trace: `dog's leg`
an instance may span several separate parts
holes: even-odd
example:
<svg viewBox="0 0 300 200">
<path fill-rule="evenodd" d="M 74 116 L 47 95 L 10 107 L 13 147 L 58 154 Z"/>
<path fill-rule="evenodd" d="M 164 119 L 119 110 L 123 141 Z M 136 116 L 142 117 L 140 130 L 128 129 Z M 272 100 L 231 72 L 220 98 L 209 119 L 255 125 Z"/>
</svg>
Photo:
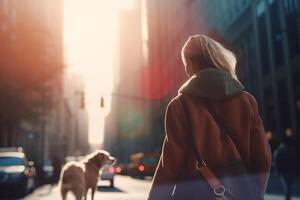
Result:
<svg viewBox="0 0 300 200">
<path fill-rule="evenodd" d="M 66 200 L 66 195 L 67 197 L 68 190 L 62 189 L 61 190 L 61 194 L 62 200 Z"/>
<path fill-rule="evenodd" d="M 87 193 L 89 188 L 86 188 L 84 192 L 84 200 L 87 200 Z"/>
<path fill-rule="evenodd" d="M 75 196 L 76 198 L 76 200 L 82 200 L 83 195 L 83 191 L 78 191 Z"/>
<path fill-rule="evenodd" d="M 95 190 L 97 188 L 93 187 L 92 190 L 91 195 L 91 199 L 94 200 L 94 196 Z"/>
</svg>

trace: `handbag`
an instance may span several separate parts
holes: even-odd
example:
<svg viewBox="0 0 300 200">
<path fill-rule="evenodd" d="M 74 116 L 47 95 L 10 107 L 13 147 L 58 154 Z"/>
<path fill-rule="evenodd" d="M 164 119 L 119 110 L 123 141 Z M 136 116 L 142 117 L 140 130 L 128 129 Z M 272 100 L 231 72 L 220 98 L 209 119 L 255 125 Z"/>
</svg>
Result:
<svg viewBox="0 0 300 200">
<path fill-rule="evenodd" d="M 187 133 L 188 131 L 192 154 L 194 154 L 197 160 L 195 168 L 196 168 L 197 174 L 192 178 L 187 178 L 183 175 L 179 181 L 175 185 L 171 198 L 173 200 L 249 200 L 263 200 L 255 183 L 255 177 L 248 174 L 246 168 L 242 159 L 235 160 L 218 166 L 208 166 L 198 151 L 194 142 L 192 127 L 189 123 L 190 121 L 190 117 L 187 105 L 183 94 L 180 98 L 185 117 L 185 122 Z M 225 140 L 231 140 L 227 133 L 227 130 L 222 121 L 208 100 L 200 98 L 201 100 L 220 128 L 221 136 L 218 138 Z M 233 145 L 235 149 L 237 147 Z"/>
</svg>

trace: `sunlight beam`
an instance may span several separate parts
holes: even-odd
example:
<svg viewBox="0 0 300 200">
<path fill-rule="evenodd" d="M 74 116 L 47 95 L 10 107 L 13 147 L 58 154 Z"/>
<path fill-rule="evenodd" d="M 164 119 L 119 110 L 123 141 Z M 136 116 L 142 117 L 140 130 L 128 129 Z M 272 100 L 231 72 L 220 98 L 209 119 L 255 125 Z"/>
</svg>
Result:
<svg viewBox="0 0 300 200">
<path fill-rule="evenodd" d="M 110 105 L 106 102 L 106 108 L 102 110 L 99 106 L 99 100 L 101 96 L 111 93 L 113 88 L 113 65 L 115 41 L 117 32 L 117 13 L 119 6 L 118 1 L 92 0 L 65 0 L 64 11 L 64 41 L 66 56 L 66 63 L 72 73 L 81 74 L 84 78 L 84 82 L 86 89 L 86 108 L 88 109 L 89 117 L 89 141 L 92 143 L 102 143 L 103 138 L 104 120 L 105 114 L 110 110 Z"/>
</svg>

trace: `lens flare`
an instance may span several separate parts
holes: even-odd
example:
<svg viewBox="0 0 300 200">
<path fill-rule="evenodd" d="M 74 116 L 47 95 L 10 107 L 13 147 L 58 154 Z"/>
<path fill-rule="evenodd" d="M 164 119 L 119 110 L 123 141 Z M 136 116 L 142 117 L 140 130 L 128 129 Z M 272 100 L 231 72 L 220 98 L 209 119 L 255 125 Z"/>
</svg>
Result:
<svg viewBox="0 0 300 200">
<path fill-rule="evenodd" d="M 140 94 L 145 98 L 152 100 L 157 100 L 166 97 L 171 91 L 171 78 L 172 78 L 164 67 L 151 67 L 144 69 L 141 74 L 139 81 L 140 89 Z"/>
</svg>

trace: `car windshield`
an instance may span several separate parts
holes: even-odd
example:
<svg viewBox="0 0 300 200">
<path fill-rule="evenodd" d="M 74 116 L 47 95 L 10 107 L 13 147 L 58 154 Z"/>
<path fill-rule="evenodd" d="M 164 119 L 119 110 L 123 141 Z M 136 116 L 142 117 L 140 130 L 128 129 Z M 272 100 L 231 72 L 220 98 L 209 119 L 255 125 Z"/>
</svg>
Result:
<svg viewBox="0 0 300 200">
<path fill-rule="evenodd" d="M 23 159 L 22 158 L 14 157 L 0 157 L 0 166 L 13 166 L 24 165 Z"/>
</svg>

